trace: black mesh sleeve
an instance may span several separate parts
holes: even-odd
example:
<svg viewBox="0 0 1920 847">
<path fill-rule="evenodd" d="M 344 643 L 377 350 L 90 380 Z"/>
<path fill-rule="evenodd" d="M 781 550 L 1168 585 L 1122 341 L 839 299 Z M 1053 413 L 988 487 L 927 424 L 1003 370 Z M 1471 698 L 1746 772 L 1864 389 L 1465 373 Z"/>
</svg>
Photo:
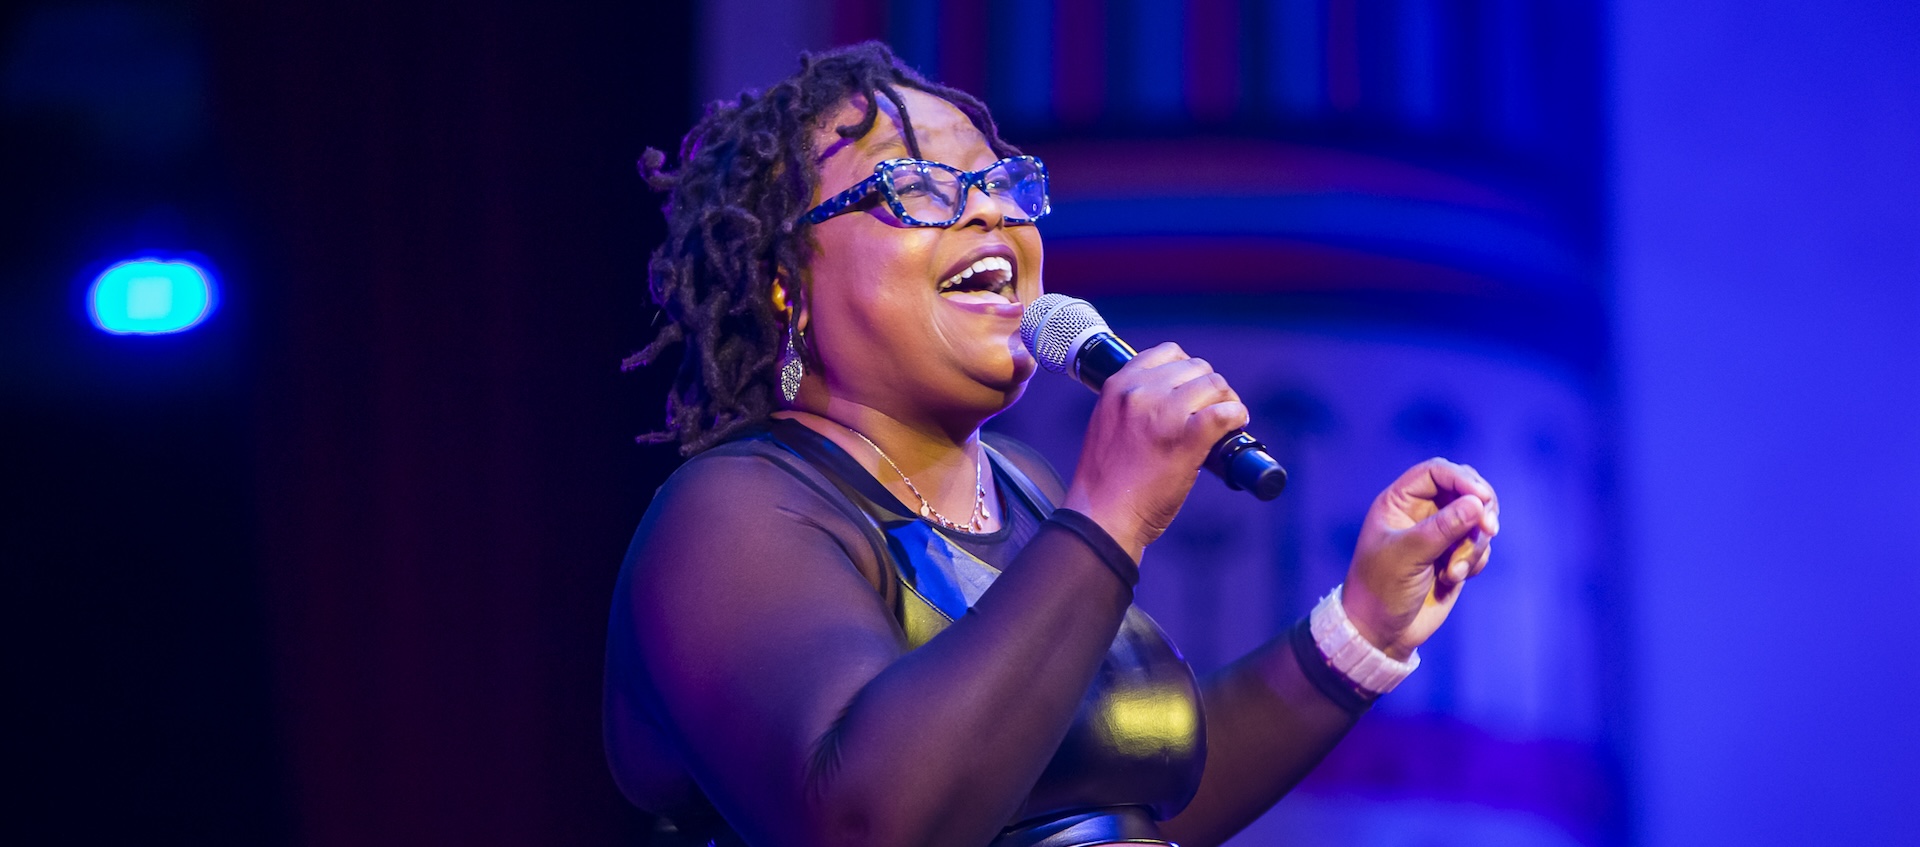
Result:
<svg viewBox="0 0 1920 847">
<path fill-rule="evenodd" d="M 750 843 L 776 845 L 881 843 L 983 845 L 1017 812 L 1061 741 L 1131 602 L 1138 569 L 1096 525 L 1069 511 L 1046 523 L 966 614 L 926 645 L 909 652 L 891 610 L 873 584 L 872 548 L 837 506 L 762 457 L 718 455 L 698 457 L 664 486 L 637 533 L 617 590 L 609 634 L 606 719 L 609 761 L 630 798 L 656 810 L 686 794 L 704 798 Z"/>
</svg>

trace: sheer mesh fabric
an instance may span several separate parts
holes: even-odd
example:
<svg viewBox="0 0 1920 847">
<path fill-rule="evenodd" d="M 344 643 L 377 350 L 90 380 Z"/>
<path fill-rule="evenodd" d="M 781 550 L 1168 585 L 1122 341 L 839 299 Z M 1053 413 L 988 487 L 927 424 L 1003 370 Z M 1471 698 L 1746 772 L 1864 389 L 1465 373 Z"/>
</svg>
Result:
<svg viewBox="0 0 1920 847">
<path fill-rule="evenodd" d="M 608 642 L 605 724 L 608 759 L 622 791 L 639 806 L 669 819 L 687 843 L 987 845 L 1023 815 L 1043 778 L 1089 780 L 1094 793 L 1073 795 L 1100 806 L 1100 774 L 1049 770 L 1133 602 L 1129 560 L 1089 521 L 1069 514 L 1048 520 L 999 487 L 1004 527 L 994 535 L 949 537 L 1001 573 L 968 611 L 919 649 L 910 649 L 900 619 L 901 585 L 868 517 L 817 467 L 763 431 L 696 456 L 663 486 L 636 533 L 616 589 Z M 1337 705 L 1311 683 L 1283 637 L 1213 678 L 1204 689 L 1206 769 L 1191 803 L 1116 794 L 1111 803 L 1156 809 L 1164 836 L 1192 847 L 1217 842 L 1251 821 L 1319 761 L 1359 713 Z M 1038 456 L 1014 442 L 993 442 L 1054 503 L 1064 498 L 1063 485 Z M 904 511 L 885 489 L 827 442 L 822 463 L 860 491 Z M 775 422 L 782 439 L 825 441 L 794 422 Z"/>
</svg>

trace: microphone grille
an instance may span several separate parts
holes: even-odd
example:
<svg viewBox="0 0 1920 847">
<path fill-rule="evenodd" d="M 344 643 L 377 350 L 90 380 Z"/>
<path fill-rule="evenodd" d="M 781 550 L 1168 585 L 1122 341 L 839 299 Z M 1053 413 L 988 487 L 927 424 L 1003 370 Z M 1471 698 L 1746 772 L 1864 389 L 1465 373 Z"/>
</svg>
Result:
<svg viewBox="0 0 1920 847">
<path fill-rule="evenodd" d="M 1072 344 L 1092 331 L 1109 332 L 1110 328 L 1092 305 L 1083 300 L 1056 293 L 1043 295 L 1027 306 L 1022 317 L 1020 332 L 1024 344 L 1043 368 L 1055 373 L 1066 373 L 1073 353 Z"/>
</svg>

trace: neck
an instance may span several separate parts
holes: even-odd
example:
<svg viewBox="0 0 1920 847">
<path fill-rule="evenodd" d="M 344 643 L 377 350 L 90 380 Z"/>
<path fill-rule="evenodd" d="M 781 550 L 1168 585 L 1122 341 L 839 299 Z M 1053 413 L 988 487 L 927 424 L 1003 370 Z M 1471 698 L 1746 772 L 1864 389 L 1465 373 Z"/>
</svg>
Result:
<svg viewBox="0 0 1920 847">
<path fill-rule="evenodd" d="M 957 523 L 965 524 L 972 515 L 976 498 L 976 482 L 993 492 L 992 475 L 987 473 L 977 423 L 964 428 L 917 423 L 874 407 L 836 398 L 818 409 L 789 409 L 775 414 L 802 423 L 841 447 L 900 500 L 902 504 L 917 512 L 920 504 L 914 489 L 938 512 Z M 999 526 L 998 508 L 988 507 L 987 529 Z"/>
</svg>

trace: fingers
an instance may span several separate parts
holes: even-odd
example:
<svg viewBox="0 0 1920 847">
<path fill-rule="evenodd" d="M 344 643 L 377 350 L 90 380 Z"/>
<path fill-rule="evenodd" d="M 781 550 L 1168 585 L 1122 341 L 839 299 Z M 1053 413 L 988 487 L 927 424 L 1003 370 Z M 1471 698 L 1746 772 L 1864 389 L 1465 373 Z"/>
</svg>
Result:
<svg viewBox="0 0 1920 847">
<path fill-rule="evenodd" d="M 1216 374 L 1206 360 L 1189 356 L 1177 345 L 1170 342 L 1153 347 L 1135 357 L 1115 379 L 1123 379 L 1125 387 L 1171 392 L 1188 386 L 1198 381 L 1225 389 L 1225 381 Z"/>
<path fill-rule="evenodd" d="M 1480 523 L 1480 529 L 1489 539 L 1499 533 L 1499 524 L 1500 502 L 1497 494 L 1489 482 L 1475 469 L 1470 465 L 1447 462 L 1450 467 L 1464 474 L 1467 492 L 1479 497 L 1485 505 L 1485 510 Z"/>
<path fill-rule="evenodd" d="M 1452 555 L 1457 545 L 1479 528 L 1487 507 L 1477 495 L 1466 494 L 1458 497 L 1437 512 L 1402 532 L 1396 544 L 1403 548 L 1401 552 L 1411 561 L 1432 562 L 1448 557 L 1442 571 L 1447 575 L 1453 575 L 1456 556 Z M 1462 560 L 1458 580 L 1464 580 L 1471 569 L 1469 560 Z"/>
<path fill-rule="evenodd" d="M 1437 572 L 1436 579 L 1441 583 L 1457 585 L 1477 576 L 1490 562 L 1491 538 L 1476 530 L 1456 544 L 1444 567 Z"/>
<path fill-rule="evenodd" d="M 1249 421 L 1250 412 L 1225 378 L 1213 370 L 1205 359 L 1190 358 L 1167 364 L 1155 369 L 1164 379 L 1175 384 L 1169 396 L 1176 406 L 1187 410 L 1189 428 L 1197 428 L 1199 436 L 1209 444 L 1232 430 L 1244 427 Z"/>
<path fill-rule="evenodd" d="M 1090 516 L 1134 554 L 1158 537 L 1179 509 L 1195 479 L 1210 441 L 1203 441 L 1195 418 L 1233 417 L 1238 401 L 1205 361 L 1193 359 L 1175 344 L 1160 344 L 1139 354 L 1104 384 L 1082 448 L 1082 458 L 1067 496 L 1068 506 Z"/>
<path fill-rule="evenodd" d="M 1395 484 L 1414 496 L 1431 499 L 1449 494 L 1457 495 L 1472 494 L 1487 503 L 1495 499 L 1493 487 L 1471 466 L 1452 462 L 1443 458 L 1436 457 L 1417 464 L 1402 476 Z"/>
<path fill-rule="evenodd" d="M 1249 415 L 1247 408 L 1225 378 L 1216 372 L 1206 360 L 1189 356 L 1176 344 L 1169 342 L 1150 348 L 1136 356 L 1111 383 L 1122 393 L 1142 392 L 1165 395 L 1169 402 L 1169 409 L 1182 416 L 1186 424 L 1212 433 L 1216 437 L 1246 425 Z"/>
<path fill-rule="evenodd" d="M 1205 360 L 1194 358 L 1163 366 L 1155 370 L 1165 373 L 1165 379 L 1174 385 L 1172 392 L 1174 397 L 1195 409 L 1221 402 L 1239 402 L 1239 398 L 1224 376 L 1214 372 Z"/>
<path fill-rule="evenodd" d="M 1490 561 L 1491 545 L 1491 538 L 1482 540 L 1480 544 L 1478 553 L 1473 559 L 1465 577 L 1473 578 L 1483 571 Z"/>
<path fill-rule="evenodd" d="M 1496 492 L 1488 481 L 1472 466 L 1437 458 L 1425 463 L 1430 478 L 1442 496 L 1449 493 L 1456 495 L 1472 495 L 1479 498 L 1485 506 L 1482 528 L 1490 535 L 1497 534 L 1499 503 Z"/>
<path fill-rule="evenodd" d="M 1389 486 L 1384 496 L 1403 507 L 1413 506 L 1412 501 L 1423 500 L 1439 506 L 1468 495 L 1478 498 L 1485 507 L 1479 519 L 1481 530 L 1490 536 L 1498 535 L 1500 502 L 1491 484 L 1472 467 L 1436 457 L 1415 465 Z"/>
<path fill-rule="evenodd" d="M 1490 544 L 1499 531 L 1499 500 L 1490 483 L 1473 467 L 1435 457 L 1410 469 L 1383 494 L 1388 505 L 1397 505 L 1400 513 L 1418 521 L 1398 532 L 1394 544 L 1406 561 L 1431 563 L 1438 589 L 1450 590 L 1481 572 L 1490 560 Z"/>
<path fill-rule="evenodd" d="M 1128 363 L 1127 368 L 1139 370 L 1156 368 L 1169 363 L 1188 359 L 1189 357 L 1180 346 L 1172 342 L 1166 342 L 1141 351 Z"/>
</svg>

